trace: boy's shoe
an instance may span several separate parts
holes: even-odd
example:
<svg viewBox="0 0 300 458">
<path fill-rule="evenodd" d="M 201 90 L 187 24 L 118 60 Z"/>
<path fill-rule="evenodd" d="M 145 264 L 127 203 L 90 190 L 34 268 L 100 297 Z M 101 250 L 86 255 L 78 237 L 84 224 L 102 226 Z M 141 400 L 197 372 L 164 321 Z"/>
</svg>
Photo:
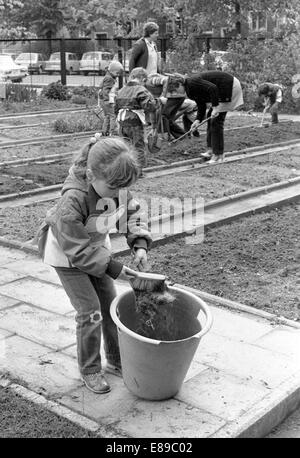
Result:
<svg viewBox="0 0 300 458">
<path fill-rule="evenodd" d="M 103 374 L 104 374 L 103 371 L 91 374 L 82 374 L 82 380 L 87 388 L 93 392 L 99 394 L 101 394 L 108 393 L 111 389 L 105 378 Z"/>
<path fill-rule="evenodd" d="M 122 377 L 122 369 L 120 365 L 110 364 L 112 363 L 107 362 L 106 367 L 106 372 L 113 374 L 117 376 Z"/>
<path fill-rule="evenodd" d="M 210 159 L 212 156 L 213 155 L 212 150 L 208 149 L 210 150 L 208 150 L 205 152 L 200 154 L 201 157 L 205 159 Z"/>
<path fill-rule="evenodd" d="M 219 163 L 223 162 L 224 158 L 224 154 L 218 155 L 213 154 L 211 158 L 207 163 L 210 164 Z"/>
</svg>

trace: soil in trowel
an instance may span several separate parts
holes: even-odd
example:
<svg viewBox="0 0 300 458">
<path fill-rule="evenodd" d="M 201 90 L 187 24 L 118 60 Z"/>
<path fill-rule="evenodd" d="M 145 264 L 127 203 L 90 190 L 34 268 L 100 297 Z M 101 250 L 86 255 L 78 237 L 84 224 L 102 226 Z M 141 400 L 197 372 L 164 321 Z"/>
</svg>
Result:
<svg viewBox="0 0 300 458">
<path fill-rule="evenodd" d="M 153 293 L 136 291 L 136 302 L 137 324 L 135 332 L 142 336 L 153 339 L 165 341 L 171 341 L 180 340 L 189 337 L 187 334 L 187 327 L 185 321 L 188 317 L 184 317 L 175 301 L 176 297 L 168 292 L 161 293 L 151 292 Z"/>
</svg>

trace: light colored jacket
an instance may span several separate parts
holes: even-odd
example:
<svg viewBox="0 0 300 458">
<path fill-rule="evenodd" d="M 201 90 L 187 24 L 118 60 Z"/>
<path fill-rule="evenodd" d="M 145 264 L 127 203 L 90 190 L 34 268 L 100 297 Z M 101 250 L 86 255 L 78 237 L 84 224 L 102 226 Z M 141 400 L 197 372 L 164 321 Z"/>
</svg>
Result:
<svg viewBox="0 0 300 458">
<path fill-rule="evenodd" d="M 47 212 L 46 218 L 37 235 L 40 254 L 44 261 L 55 267 L 76 267 L 89 274 L 100 278 L 106 273 L 113 278 L 117 277 L 122 269 L 123 265 L 112 258 L 108 233 L 114 227 L 126 236 L 129 247 L 133 249 L 140 248 L 149 249 L 152 240 L 148 230 L 147 219 L 138 202 L 134 199 L 129 191 L 122 191 L 119 198 L 112 201 L 116 204 L 113 210 L 108 212 L 105 206 L 106 202 L 97 194 L 92 186 L 88 184 L 86 180 L 76 175 L 76 167 L 72 166 L 62 189 L 62 195 L 57 204 Z"/>
</svg>

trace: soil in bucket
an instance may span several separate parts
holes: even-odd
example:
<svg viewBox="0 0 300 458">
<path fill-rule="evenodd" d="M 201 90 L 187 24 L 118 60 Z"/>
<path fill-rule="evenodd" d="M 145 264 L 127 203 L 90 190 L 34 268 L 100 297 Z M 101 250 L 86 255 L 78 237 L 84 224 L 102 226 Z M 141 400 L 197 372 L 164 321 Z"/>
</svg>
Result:
<svg viewBox="0 0 300 458">
<path fill-rule="evenodd" d="M 191 326 L 190 317 L 181 310 L 180 305 L 175 301 L 176 296 L 167 291 L 163 292 L 147 292 L 135 291 L 136 301 L 136 305 L 135 310 L 136 312 L 135 329 L 131 329 L 138 334 L 145 337 L 157 340 L 166 341 L 172 341 L 184 339 L 191 336 L 189 331 Z M 198 319 L 197 322 L 199 326 Z"/>
</svg>

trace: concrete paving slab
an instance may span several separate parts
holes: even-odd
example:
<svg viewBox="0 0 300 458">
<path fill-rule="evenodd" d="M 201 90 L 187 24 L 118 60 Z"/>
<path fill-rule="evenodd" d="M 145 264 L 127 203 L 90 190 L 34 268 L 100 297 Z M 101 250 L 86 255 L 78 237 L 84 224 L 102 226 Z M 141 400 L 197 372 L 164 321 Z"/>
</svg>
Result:
<svg viewBox="0 0 300 458">
<path fill-rule="evenodd" d="M 0 311 L 9 307 L 11 307 L 19 303 L 20 301 L 17 299 L 15 299 L 1 295 L 0 296 Z"/>
<path fill-rule="evenodd" d="M 218 431 L 211 436 L 213 438 L 256 438 L 265 437 L 275 426 L 279 424 L 292 412 L 299 406 L 300 396 L 300 373 L 289 377 L 287 374 L 285 381 L 274 390 L 270 390 L 268 395 L 260 402 L 256 403 L 235 421 L 230 421 Z"/>
<path fill-rule="evenodd" d="M 0 246 L 0 265 L 2 266 L 12 261 L 23 259 L 34 259 L 34 256 L 26 253 L 20 250 L 17 250 Z"/>
<path fill-rule="evenodd" d="M 195 355 L 194 359 L 204 364 L 250 381 L 254 380 L 258 382 L 263 386 L 271 388 L 275 388 L 286 378 L 288 374 L 293 374 L 300 370 L 300 357 L 291 357 L 271 350 L 218 335 L 213 332 L 209 332 L 201 341 Z M 231 319 L 230 311 L 227 319 Z"/>
<path fill-rule="evenodd" d="M 14 336 L 14 333 L 4 329 L 0 328 L 0 340 L 5 339 L 8 337 L 12 336 L 13 334 Z"/>
<path fill-rule="evenodd" d="M 289 328 L 285 326 L 280 326 L 271 331 L 265 335 L 257 339 L 255 342 L 256 345 L 265 348 L 275 351 L 279 353 L 297 358 L 299 358 L 300 351 L 299 350 L 299 330 Z"/>
<path fill-rule="evenodd" d="M 15 272 L 6 268 L 0 268 L 0 285 L 3 284 L 13 281 L 20 278 L 22 278 L 27 275 L 26 274 L 18 272 Z"/>
<path fill-rule="evenodd" d="M 50 396 L 57 395 L 61 395 L 75 389 L 83 384 L 80 380 L 76 362 L 71 358 L 56 352 L 50 352 L 48 348 L 18 336 L 12 336 L 5 340 L 5 352 L 0 355 L 0 372 L 4 373 L 8 372 L 14 377 L 18 377 L 26 383 L 33 390 Z"/>
<path fill-rule="evenodd" d="M 30 276 L 49 282 L 60 285 L 60 281 L 58 276 L 54 268 L 48 265 L 43 263 L 40 259 L 36 258 L 37 259 L 32 259 L 26 260 L 26 264 L 21 260 L 10 262 L 8 267 L 10 271 L 16 275 Z M 0 273 L 1 276 L 1 270 Z"/>
<path fill-rule="evenodd" d="M 237 339 L 242 342 L 254 343 L 257 339 L 270 331 L 270 323 L 265 320 L 265 319 L 248 314 L 246 314 L 236 311 L 232 311 L 231 320 L 228 319 L 228 309 L 210 306 L 213 313 L 214 320 L 213 325 L 213 332 L 219 335 L 233 339 Z"/>
<path fill-rule="evenodd" d="M 210 306 L 214 319 L 213 327 L 200 343 L 183 385 L 175 399 L 161 402 L 151 402 L 138 399 L 127 390 L 122 379 L 108 373 L 107 377 L 112 387 L 112 392 L 98 397 L 82 386 L 78 373 L 75 339 L 75 328 L 74 311 L 62 287 L 49 279 L 48 275 L 52 269 L 44 266 L 36 257 L 22 258 L 15 257 L 15 250 L 6 250 L 10 260 L 2 258 L 8 282 L 0 285 L 0 332 L 4 329 L 0 343 L 0 371 L 9 371 L 13 377 L 19 377 L 32 389 L 47 396 L 53 396 L 66 406 L 96 421 L 113 433 L 133 437 L 232 437 L 259 437 L 267 433 L 291 411 L 293 405 L 300 401 L 300 330 L 283 325 L 273 324 L 265 318 L 216 306 Z M 117 284 L 118 294 L 128 288 L 127 283 Z M 30 271 L 32 276 L 10 280 L 17 273 L 27 275 Z M 52 351 L 47 345 L 60 351 Z M 14 331 L 21 335 L 13 335 Z"/>
<path fill-rule="evenodd" d="M 185 403 L 174 399 L 158 402 L 144 401 L 131 394 L 127 389 L 120 378 L 108 375 L 107 377 L 112 388 L 111 393 L 99 396 L 92 393 L 84 388 L 71 392 L 58 401 L 71 408 L 96 420 L 100 423 L 106 425 L 111 426 L 118 432 L 125 434 L 129 437 L 141 438 L 146 437 L 154 437 L 158 438 L 166 437 L 170 438 L 185 437 L 206 437 L 219 429 L 225 422 L 221 419 L 205 411 L 203 411 Z"/>
<path fill-rule="evenodd" d="M 201 372 L 207 369 L 207 366 L 205 366 L 196 361 L 192 361 L 184 380 L 185 381 L 189 380 L 190 379 Z M 62 350 L 61 352 L 77 360 L 77 345 L 75 344 L 71 346 Z M 101 345 L 101 354 L 102 364 L 104 368 L 106 365 L 106 359 L 103 347 Z"/>
<path fill-rule="evenodd" d="M 40 281 L 37 279 L 25 278 L 4 285 L 0 285 L 0 293 L 4 294 L 20 301 L 29 303 L 52 312 L 62 315 L 74 309 L 73 308 L 63 288 L 58 285 L 54 285 Z"/>
<path fill-rule="evenodd" d="M 59 317 L 52 313 L 25 304 L 21 305 L 13 309 L 14 310 L 7 309 L 0 312 L 0 327 L 28 339 L 56 350 L 61 349 L 76 342 L 75 321 L 71 318 L 60 316 Z"/>
<path fill-rule="evenodd" d="M 214 368 L 206 368 L 206 370 L 198 374 L 186 382 L 175 398 L 181 401 L 194 406 L 202 410 L 208 411 L 213 414 L 227 421 L 235 420 L 256 402 L 260 401 L 268 393 L 268 389 L 250 380 L 245 380 L 239 377 L 236 377 Z"/>
</svg>

